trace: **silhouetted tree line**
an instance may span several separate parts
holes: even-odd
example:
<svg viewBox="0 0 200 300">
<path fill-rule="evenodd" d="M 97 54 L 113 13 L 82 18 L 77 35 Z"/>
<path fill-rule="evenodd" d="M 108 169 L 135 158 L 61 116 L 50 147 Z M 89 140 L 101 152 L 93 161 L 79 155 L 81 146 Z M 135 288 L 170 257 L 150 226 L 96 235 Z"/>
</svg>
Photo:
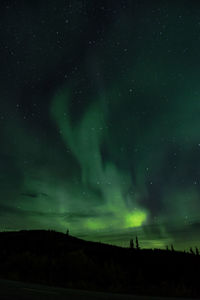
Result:
<svg viewBox="0 0 200 300">
<path fill-rule="evenodd" d="M 139 250 L 140 248 L 139 243 L 137 235 L 135 239 L 135 245 L 133 239 L 130 239 L 130 249 L 135 249 Z"/>
<path fill-rule="evenodd" d="M 105 244 L 86 241 L 70 236 L 68 230 L 65 234 L 52 231 L 39 231 L 0 232 L 0 277 L 15 280 L 25 281 L 64 287 L 127 293 L 168 296 L 200 297 L 199 277 L 195 275 L 200 272 L 200 258 L 198 248 L 187 253 L 175 251 L 173 246 L 169 251 L 157 249 L 152 250 L 148 249 L 141 249 L 138 237 L 130 240 L 130 247 L 124 248 Z"/>
<path fill-rule="evenodd" d="M 135 244 L 134 245 L 134 241 L 131 237 L 130 242 L 130 249 L 135 249 L 139 250 L 140 249 L 138 237 L 136 236 L 135 240 Z M 199 255 L 199 251 L 197 247 L 195 247 L 195 252 L 192 247 L 190 247 L 189 252 L 194 255 Z M 171 244 L 171 251 L 174 252 L 175 250 L 173 244 Z M 167 244 L 166 249 L 168 252 L 169 250 L 169 248 Z M 135 246 L 136 244 L 136 248 Z M 184 252 L 186 252 L 185 250 Z"/>
</svg>

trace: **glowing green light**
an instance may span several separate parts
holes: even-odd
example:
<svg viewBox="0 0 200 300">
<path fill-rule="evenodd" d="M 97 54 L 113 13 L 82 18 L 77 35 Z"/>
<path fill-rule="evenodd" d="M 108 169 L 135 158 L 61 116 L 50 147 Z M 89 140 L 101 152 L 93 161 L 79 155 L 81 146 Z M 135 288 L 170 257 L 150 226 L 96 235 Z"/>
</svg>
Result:
<svg viewBox="0 0 200 300">
<path fill-rule="evenodd" d="M 105 229 L 107 227 L 107 223 L 106 225 L 103 221 L 92 218 L 90 219 L 88 219 L 85 224 L 85 227 L 90 230 L 98 230 Z"/>
<path fill-rule="evenodd" d="M 147 215 L 144 211 L 136 210 L 131 213 L 129 213 L 126 217 L 126 227 L 138 227 L 142 226 L 142 224 L 146 221 Z"/>
</svg>

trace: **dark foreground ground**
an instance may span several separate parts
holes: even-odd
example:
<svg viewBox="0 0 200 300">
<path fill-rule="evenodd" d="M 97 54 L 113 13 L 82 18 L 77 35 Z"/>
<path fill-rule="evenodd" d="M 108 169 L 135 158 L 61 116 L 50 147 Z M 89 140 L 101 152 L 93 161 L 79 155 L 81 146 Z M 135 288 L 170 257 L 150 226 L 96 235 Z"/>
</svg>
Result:
<svg viewBox="0 0 200 300">
<path fill-rule="evenodd" d="M 200 299 L 200 287 L 199 283 L 200 265 L 200 257 L 199 252 L 186 253 L 169 250 L 130 248 L 124 248 L 81 240 L 68 234 L 65 234 L 53 231 L 38 230 L 33 231 L 7 232 L 0 232 L 0 279 L 13 281 L 9 287 L 8 282 L 0 288 L 0 299 L 17 299 L 15 295 L 19 295 L 18 299 L 50 299 L 124 299 L 129 298 L 120 295 L 138 295 L 139 297 L 133 296 L 128 299 L 142 299 L 139 296 L 143 297 L 147 295 L 155 298 L 142 298 L 145 299 L 156 299 L 155 297 L 174 297 Z M 43 287 L 35 288 L 29 287 L 30 283 L 35 284 L 39 284 Z M 109 293 L 103 296 L 95 292 Z M 25 284 L 17 286 L 16 282 L 22 282 Z M 90 293 L 80 292 L 81 290 L 90 291 Z M 118 292 L 119 296 L 110 296 Z M 31 297 L 27 298 L 29 294 Z"/>
<path fill-rule="evenodd" d="M 147 300 L 147 299 L 151 300 L 155 299 L 156 300 L 162 300 L 169 299 L 174 300 L 183 299 L 185 298 L 169 298 L 141 296 L 127 295 L 121 295 L 109 293 L 101 293 L 85 291 L 51 287 L 40 285 L 25 283 L 18 282 L 5 280 L 0 280 L 0 299 L 3 300 L 34 300 L 42 299 L 55 300 L 53 299 L 60 300 L 80 300 L 78 299 L 85 300 L 102 300 L 106 299 L 111 300 Z M 191 300 L 188 297 L 187 300 Z"/>
</svg>

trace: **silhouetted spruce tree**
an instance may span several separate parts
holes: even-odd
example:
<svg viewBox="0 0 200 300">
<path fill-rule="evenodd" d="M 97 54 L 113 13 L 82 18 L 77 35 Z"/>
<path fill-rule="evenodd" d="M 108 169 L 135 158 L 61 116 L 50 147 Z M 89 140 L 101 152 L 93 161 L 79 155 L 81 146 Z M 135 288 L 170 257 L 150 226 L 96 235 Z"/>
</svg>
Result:
<svg viewBox="0 0 200 300">
<path fill-rule="evenodd" d="M 133 239 L 130 239 L 130 249 L 134 249 L 134 244 Z"/>
<path fill-rule="evenodd" d="M 136 249 L 139 250 L 140 249 L 139 244 L 138 237 L 136 235 Z"/>
<path fill-rule="evenodd" d="M 167 244 L 166 246 L 166 250 L 169 251 L 169 248 Z"/>
<path fill-rule="evenodd" d="M 196 255 L 199 255 L 199 251 L 197 247 L 195 248 L 196 250 Z"/>
<path fill-rule="evenodd" d="M 194 255 L 195 254 L 191 246 L 190 248 L 190 253 Z"/>
<path fill-rule="evenodd" d="M 67 229 L 66 234 L 68 237 L 69 235 L 69 229 Z"/>
<path fill-rule="evenodd" d="M 174 248 L 173 244 L 171 244 L 171 251 L 175 251 Z"/>
</svg>

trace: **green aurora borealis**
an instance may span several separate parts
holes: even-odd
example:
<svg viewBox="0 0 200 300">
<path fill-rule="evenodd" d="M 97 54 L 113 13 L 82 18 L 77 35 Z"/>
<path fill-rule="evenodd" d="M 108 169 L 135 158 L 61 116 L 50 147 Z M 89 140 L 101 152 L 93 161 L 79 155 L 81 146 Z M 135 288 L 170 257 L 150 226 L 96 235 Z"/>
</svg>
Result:
<svg viewBox="0 0 200 300">
<path fill-rule="evenodd" d="M 0 127 L 1 146 L 0 151 L 0 230 L 39 229 L 53 229 L 65 232 L 69 227 L 71 234 L 88 239 L 127 246 L 131 237 L 138 235 L 142 247 L 164 247 L 173 243 L 176 249 L 185 249 L 191 246 L 200 246 L 200 36 L 200 4 L 195 1 L 99 1 L 95 4 L 91 1 L 61 1 L 28 1 L 0 1 L 1 21 L 0 34 L 1 38 Z"/>
</svg>

